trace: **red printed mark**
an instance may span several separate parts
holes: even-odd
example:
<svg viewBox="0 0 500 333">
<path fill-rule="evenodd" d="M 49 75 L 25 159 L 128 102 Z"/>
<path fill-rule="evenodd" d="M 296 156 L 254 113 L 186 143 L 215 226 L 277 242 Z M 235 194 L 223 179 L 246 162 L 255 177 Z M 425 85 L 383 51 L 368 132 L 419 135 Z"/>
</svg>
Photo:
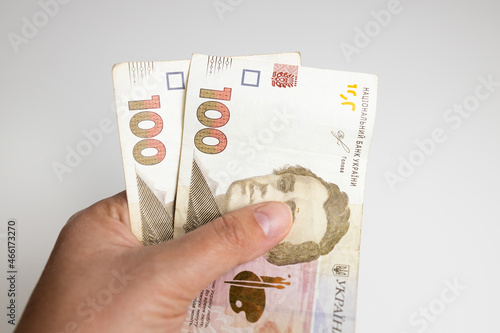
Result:
<svg viewBox="0 0 500 333">
<path fill-rule="evenodd" d="M 272 78 L 271 77 L 272 82 L 272 86 L 280 87 L 281 88 L 285 88 L 289 87 L 290 88 L 296 86 L 297 82 L 298 74 L 298 66 L 289 65 L 283 64 L 279 64 L 275 63 L 274 66 Z"/>
</svg>

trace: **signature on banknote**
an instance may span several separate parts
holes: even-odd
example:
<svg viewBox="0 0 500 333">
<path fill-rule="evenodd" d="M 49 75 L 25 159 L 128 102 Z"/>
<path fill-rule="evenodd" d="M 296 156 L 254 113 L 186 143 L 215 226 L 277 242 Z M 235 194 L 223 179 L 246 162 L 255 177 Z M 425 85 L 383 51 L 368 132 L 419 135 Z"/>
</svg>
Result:
<svg viewBox="0 0 500 333">
<path fill-rule="evenodd" d="M 350 149 L 349 148 L 342 140 L 345 136 L 343 131 L 339 131 L 336 133 L 333 131 L 331 131 L 331 133 L 337 140 L 337 145 L 341 146 L 347 153 L 350 153 Z"/>
</svg>

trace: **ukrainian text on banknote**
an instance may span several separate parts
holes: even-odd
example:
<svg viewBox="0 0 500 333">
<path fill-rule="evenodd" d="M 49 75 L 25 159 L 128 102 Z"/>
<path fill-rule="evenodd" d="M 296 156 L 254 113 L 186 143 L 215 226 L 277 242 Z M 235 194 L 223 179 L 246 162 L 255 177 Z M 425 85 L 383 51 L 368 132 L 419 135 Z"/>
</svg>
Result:
<svg viewBox="0 0 500 333">
<path fill-rule="evenodd" d="M 132 231 L 145 245 L 153 244 L 173 238 L 173 214 L 182 132 L 182 126 L 185 94 L 190 60 L 181 61 L 133 62 L 117 64 L 113 69 L 116 109 L 120 135 L 120 139 Z M 300 53 L 284 53 L 278 54 L 261 55 L 248 57 L 266 61 L 277 61 L 299 65 L 300 61 Z M 208 66 L 214 72 L 222 71 L 230 64 L 231 58 L 211 57 Z"/>
<path fill-rule="evenodd" d="M 189 83 L 186 98 L 183 139 L 177 191 L 174 236 L 179 236 L 202 225 L 227 212 L 250 204 L 272 200 L 282 201 L 290 206 L 294 221 L 290 234 L 265 256 L 235 268 L 211 284 L 193 301 L 185 326 L 186 332 L 231 330 L 238 328 L 240 332 L 353 332 L 355 312 L 362 208 L 367 159 L 375 116 L 377 79 L 374 75 L 307 68 L 297 66 L 233 59 L 224 71 L 214 72 L 209 69 L 209 56 L 194 55 L 191 62 Z"/>
</svg>

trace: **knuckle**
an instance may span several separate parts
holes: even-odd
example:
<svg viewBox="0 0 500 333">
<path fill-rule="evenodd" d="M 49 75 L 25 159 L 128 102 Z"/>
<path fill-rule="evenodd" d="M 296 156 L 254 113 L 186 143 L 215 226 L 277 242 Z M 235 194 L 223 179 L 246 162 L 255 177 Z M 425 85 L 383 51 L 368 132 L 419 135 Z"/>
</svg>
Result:
<svg viewBox="0 0 500 333">
<path fill-rule="evenodd" d="M 63 236 L 63 237 L 67 237 L 74 233 L 75 228 L 78 226 L 79 221 L 84 213 L 85 210 L 81 210 L 73 214 L 62 228 L 59 234 Z"/>
<path fill-rule="evenodd" d="M 220 239 L 223 245 L 228 248 L 235 250 L 247 248 L 251 242 L 251 238 L 245 227 L 244 221 L 236 215 L 229 212 L 212 223 L 216 236 Z"/>
</svg>

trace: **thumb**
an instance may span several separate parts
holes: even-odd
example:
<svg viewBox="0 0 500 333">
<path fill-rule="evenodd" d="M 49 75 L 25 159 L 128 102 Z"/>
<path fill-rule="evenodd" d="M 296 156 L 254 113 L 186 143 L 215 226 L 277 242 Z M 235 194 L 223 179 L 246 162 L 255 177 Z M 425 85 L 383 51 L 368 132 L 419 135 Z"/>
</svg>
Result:
<svg viewBox="0 0 500 333">
<path fill-rule="evenodd" d="M 279 202 L 267 202 L 246 207 L 230 212 L 203 226 L 181 237 L 157 246 L 159 260 L 166 264 L 164 268 L 170 276 L 170 285 L 176 285 L 187 294 L 189 300 L 197 296 L 201 290 L 214 280 L 236 266 L 263 255 L 281 241 L 290 231 L 292 223 L 292 216 L 290 210 L 286 204 Z"/>
</svg>

